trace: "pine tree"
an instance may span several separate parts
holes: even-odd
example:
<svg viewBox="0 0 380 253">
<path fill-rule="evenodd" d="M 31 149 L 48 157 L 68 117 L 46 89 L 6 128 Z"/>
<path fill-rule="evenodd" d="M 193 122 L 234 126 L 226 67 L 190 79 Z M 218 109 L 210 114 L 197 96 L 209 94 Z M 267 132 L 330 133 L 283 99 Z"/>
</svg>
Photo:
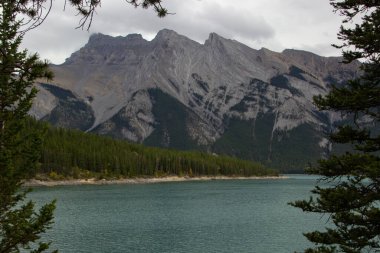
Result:
<svg viewBox="0 0 380 253">
<path fill-rule="evenodd" d="M 37 212 L 32 201 L 25 201 L 26 190 L 20 190 L 22 180 L 32 175 L 36 168 L 40 152 L 41 140 L 39 131 L 28 131 L 26 124 L 26 117 L 36 92 L 32 85 L 36 78 L 52 78 L 51 74 L 47 69 L 47 63 L 40 61 L 37 55 L 28 55 L 27 50 L 19 51 L 19 47 L 23 37 L 19 32 L 21 21 L 16 19 L 15 9 L 18 2 L 2 0 L 0 4 L 0 118 L 0 253 L 18 252 L 22 249 L 31 249 L 31 243 L 35 244 L 33 252 L 42 252 L 48 248 L 48 243 L 37 242 L 41 234 L 51 225 L 55 206 L 54 202 L 45 205 Z"/>
<path fill-rule="evenodd" d="M 309 170 L 311 174 L 321 175 L 323 181 L 328 182 L 328 186 L 316 186 L 312 192 L 317 196 L 307 201 L 297 201 L 291 205 L 301 208 L 303 211 L 328 214 L 333 225 L 325 230 L 306 233 L 307 239 L 315 244 L 315 248 L 308 249 L 304 252 L 380 252 L 380 137 L 379 133 L 380 111 L 380 2 L 376 0 L 334 0 L 330 2 L 335 10 L 345 17 L 344 22 L 337 37 L 344 43 L 336 47 L 343 49 L 344 62 L 348 63 L 357 60 L 363 61 L 360 77 L 351 81 L 343 87 L 333 87 L 327 96 L 314 98 L 316 105 L 322 110 L 330 110 L 342 113 L 345 118 L 345 122 L 351 122 L 338 127 L 336 131 L 329 136 L 333 142 L 352 146 L 352 151 L 341 155 L 333 155 L 327 159 L 320 161 L 318 166 Z"/>
<path fill-rule="evenodd" d="M 28 250 L 32 252 L 42 252 L 48 249 L 49 243 L 38 242 L 41 236 L 52 224 L 55 205 L 54 201 L 41 207 L 39 211 L 35 211 L 34 202 L 25 200 L 27 191 L 20 188 L 24 180 L 33 176 L 36 170 L 42 147 L 41 135 L 43 131 L 28 126 L 27 114 L 30 109 L 37 91 L 32 87 L 37 78 L 52 78 L 52 74 L 48 69 L 48 64 L 39 60 L 38 54 L 29 55 L 27 50 L 18 51 L 24 34 L 30 30 L 35 28 L 44 22 L 51 8 L 53 1 L 39 0 L 1 0 L 0 5 L 0 146 L 0 253 L 17 252 Z M 101 4 L 101 0 L 68 0 L 67 2 L 76 8 L 81 19 L 78 27 L 90 27 L 95 10 Z M 144 8 L 153 7 L 160 17 L 166 16 L 167 12 L 161 5 L 161 0 L 132 0 L 128 2 L 136 7 L 140 5 Z"/>
</svg>

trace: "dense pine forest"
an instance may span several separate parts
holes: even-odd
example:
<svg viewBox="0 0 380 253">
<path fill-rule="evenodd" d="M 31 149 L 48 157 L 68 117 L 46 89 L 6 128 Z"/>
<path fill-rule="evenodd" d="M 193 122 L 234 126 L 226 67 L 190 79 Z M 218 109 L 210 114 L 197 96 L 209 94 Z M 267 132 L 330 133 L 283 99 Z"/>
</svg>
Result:
<svg viewBox="0 0 380 253">
<path fill-rule="evenodd" d="M 181 151 L 151 147 L 135 144 L 122 140 L 118 140 L 108 137 L 85 133 L 80 131 L 53 127 L 44 123 L 29 121 L 30 127 L 45 128 L 43 142 L 43 147 L 41 156 L 39 172 L 40 175 L 46 175 L 53 179 L 76 178 L 89 178 L 93 177 L 102 178 L 122 178 L 145 177 L 161 177 L 170 175 L 185 176 L 259 176 L 278 175 L 276 171 L 265 168 L 262 164 L 214 154 L 208 154 L 195 151 Z"/>
</svg>

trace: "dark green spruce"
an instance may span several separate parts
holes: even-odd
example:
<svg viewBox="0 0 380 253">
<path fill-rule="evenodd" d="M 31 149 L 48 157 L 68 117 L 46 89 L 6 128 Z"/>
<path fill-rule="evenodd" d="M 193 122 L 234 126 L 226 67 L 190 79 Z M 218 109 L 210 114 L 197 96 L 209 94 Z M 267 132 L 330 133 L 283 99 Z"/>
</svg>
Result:
<svg viewBox="0 0 380 253">
<path fill-rule="evenodd" d="M 25 33 L 43 23 L 50 10 L 49 1 L 41 0 L 25 0 L 21 1 L 1 0 L 0 5 L 0 146 L 0 253 L 23 252 L 45 252 L 49 247 L 49 243 L 39 241 L 41 236 L 52 224 L 55 205 L 54 201 L 36 210 L 34 202 L 25 200 L 27 191 L 20 188 L 24 180 L 35 176 L 41 154 L 43 129 L 28 128 L 27 115 L 37 91 L 33 85 L 38 78 L 52 78 L 52 74 L 48 69 L 48 63 L 40 61 L 37 54 L 30 55 L 26 50 L 20 51 L 19 47 Z M 80 26 L 89 28 L 96 8 L 100 6 L 101 1 L 77 1 L 71 0 L 67 1 L 76 8 L 81 17 Z M 140 5 L 144 8 L 153 7 L 160 18 L 168 12 L 161 5 L 161 0 L 134 0 L 129 2 L 136 6 Z"/>
<path fill-rule="evenodd" d="M 305 201 L 297 201 L 292 204 L 304 211 L 327 214 L 332 225 L 322 231 L 316 231 L 304 234 L 308 239 L 315 244 L 314 248 L 306 249 L 307 253 L 316 252 L 380 252 L 380 137 L 379 133 L 380 113 L 380 2 L 376 0 L 350 0 L 338 1 L 330 1 L 337 12 L 341 14 L 346 18 L 344 22 L 349 24 L 341 27 L 338 37 L 342 41 L 342 45 L 337 47 L 343 49 L 344 60 L 348 63 L 359 59 L 363 61 L 361 77 L 351 81 L 343 87 L 334 87 L 326 97 L 316 97 L 315 102 L 321 110 L 331 110 L 342 113 L 348 122 L 354 122 L 354 124 L 346 124 L 339 126 L 335 132 L 329 136 L 334 143 L 351 145 L 352 151 L 320 161 L 318 166 L 308 170 L 312 174 L 321 175 L 324 182 L 328 182 L 327 186 L 316 186 L 312 192 L 316 196 Z M 351 20 L 359 23 L 352 25 Z"/>
<path fill-rule="evenodd" d="M 34 175 L 40 155 L 41 145 L 41 130 L 29 130 L 25 124 L 26 117 L 36 93 L 32 86 L 36 78 L 51 78 L 47 63 L 41 62 L 36 54 L 30 56 L 27 51 L 19 51 L 19 47 L 23 37 L 19 32 L 21 21 L 17 18 L 18 1 L 10 1 L 6 0 L 0 2 L 0 119 L 0 253 L 17 252 L 27 250 L 33 252 L 42 252 L 48 249 L 49 243 L 41 242 L 39 237 L 49 228 L 52 223 L 55 206 L 54 202 L 44 205 L 37 211 L 33 202 L 25 200 L 26 190 L 19 190 L 23 180 Z"/>
<path fill-rule="evenodd" d="M 52 2 L 44 0 L 1 0 L 0 5 L 0 146 L 0 253 L 23 252 L 45 252 L 49 247 L 49 243 L 39 241 L 42 234 L 51 226 L 55 207 L 54 202 L 44 205 L 37 211 L 32 201 L 25 201 L 27 191 L 20 188 L 24 180 L 34 176 L 37 169 L 41 153 L 43 129 L 31 129 L 27 127 L 27 115 L 37 91 L 32 86 L 38 78 L 52 78 L 52 73 L 48 71 L 48 63 L 40 61 L 37 54 L 30 55 L 26 50 L 20 51 L 19 47 L 26 32 L 37 27 L 44 22 L 49 12 Z M 89 1 L 77 1 L 71 0 L 67 2 L 76 8 L 80 17 L 80 27 L 90 27 L 95 9 L 101 5 L 101 0 Z M 128 2 L 136 6 L 140 5 L 144 8 L 153 7 L 160 18 L 168 12 L 161 5 L 161 0 L 133 0 Z"/>
<path fill-rule="evenodd" d="M 50 175 L 54 178 L 77 178 L 96 177 L 101 178 L 158 177 L 171 175 L 184 176 L 256 176 L 277 175 L 277 171 L 267 169 L 259 163 L 237 159 L 226 156 L 220 156 L 193 151 L 179 151 L 171 149 L 167 149 L 151 147 L 147 147 L 137 144 L 133 144 L 123 140 L 119 140 L 109 137 L 86 133 L 76 130 L 72 130 L 52 127 L 48 127 L 47 133 L 44 139 L 43 151 L 42 152 L 40 173 Z M 30 128 L 41 128 L 41 122 L 29 121 Z"/>
</svg>

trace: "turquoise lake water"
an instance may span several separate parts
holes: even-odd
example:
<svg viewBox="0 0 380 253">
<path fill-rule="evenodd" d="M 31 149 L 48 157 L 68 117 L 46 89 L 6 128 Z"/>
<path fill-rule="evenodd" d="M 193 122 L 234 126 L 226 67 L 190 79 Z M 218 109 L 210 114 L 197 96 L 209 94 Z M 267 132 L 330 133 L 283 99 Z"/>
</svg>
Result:
<svg viewBox="0 0 380 253">
<path fill-rule="evenodd" d="M 56 249 L 63 253 L 97 253 L 150 252 L 154 253 L 167 252 L 179 253 L 184 252 L 241 252 L 276 253 L 300 251 L 310 245 L 301 233 L 325 227 L 326 218 L 319 215 L 305 213 L 288 205 L 290 201 L 308 198 L 315 182 L 315 177 L 291 175 L 289 179 L 273 180 L 222 180 L 132 185 L 71 186 L 51 187 L 37 187 L 29 196 L 40 204 L 57 198 L 57 209 L 55 213 L 55 224 L 47 237 L 53 241 L 51 248 Z"/>
</svg>

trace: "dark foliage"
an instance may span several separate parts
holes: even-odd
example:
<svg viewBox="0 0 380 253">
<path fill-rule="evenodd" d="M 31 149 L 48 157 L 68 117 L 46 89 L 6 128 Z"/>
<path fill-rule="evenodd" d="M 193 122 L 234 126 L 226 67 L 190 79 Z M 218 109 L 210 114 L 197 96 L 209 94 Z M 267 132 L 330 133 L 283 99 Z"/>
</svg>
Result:
<svg viewBox="0 0 380 253">
<path fill-rule="evenodd" d="M 54 201 L 41 207 L 39 211 L 35 210 L 34 202 L 25 200 L 27 191 L 20 189 L 23 181 L 35 175 L 40 157 L 42 144 L 41 137 L 43 131 L 39 128 L 31 128 L 27 126 L 26 117 L 37 91 L 33 86 L 34 82 L 40 78 L 52 79 L 52 74 L 48 69 L 48 64 L 39 60 L 38 54 L 29 55 L 27 51 L 19 51 L 19 47 L 25 33 L 43 23 L 51 9 L 53 0 L 1 0 L 0 5 L 0 147 L 0 253 L 23 252 L 29 251 L 37 253 L 46 251 L 49 247 L 49 243 L 40 242 L 41 235 L 51 226 L 55 207 Z M 95 10 L 101 4 L 101 0 L 65 0 L 64 4 L 68 3 L 76 8 L 81 19 L 78 27 L 90 27 Z M 160 17 L 164 16 L 168 13 L 161 5 L 161 0 L 126 0 L 136 7 L 140 5 L 144 8 L 153 7 Z"/>
<path fill-rule="evenodd" d="M 277 175 L 276 171 L 266 169 L 263 165 L 254 162 L 241 160 L 225 156 L 212 155 L 199 152 L 181 151 L 142 146 L 138 144 L 133 144 L 126 141 L 113 139 L 108 137 L 84 133 L 80 131 L 49 127 L 45 139 L 41 159 L 41 166 L 40 173 L 58 175 L 68 178 L 95 177 L 93 176 L 114 178 L 121 177 L 155 177 L 171 175 L 186 176 L 216 176 L 220 175 L 229 176 L 254 176 Z M 28 127 L 40 129 L 42 123 L 37 123 L 31 120 Z"/>
<path fill-rule="evenodd" d="M 374 129 L 378 129 L 380 117 L 380 2 L 372 0 L 350 0 L 338 1 L 334 0 L 330 2 L 339 13 L 346 17 L 345 22 L 352 21 L 354 17 L 360 18 L 360 23 L 346 27 L 342 26 L 338 36 L 343 41 L 342 45 L 336 46 L 344 49 L 343 53 L 344 59 L 347 63 L 360 59 L 364 62 L 362 68 L 362 76 L 343 85 L 333 87 L 330 93 L 324 97 L 316 97 L 315 102 L 320 109 L 341 112 L 348 122 L 356 122 L 352 124 L 343 124 L 329 137 L 334 143 L 351 145 L 351 152 L 332 156 L 328 159 L 320 161 L 319 166 L 309 169 L 309 173 L 321 175 L 324 181 L 330 182 L 329 186 L 318 186 L 312 191 L 316 197 L 306 201 L 296 201 L 293 205 L 307 212 L 314 212 L 329 215 L 333 226 L 323 231 L 316 231 L 304 234 L 308 239 L 315 244 L 316 248 L 310 248 L 305 252 L 380 252 L 380 134 Z"/>
<path fill-rule="evenodd" d="M 39 242 L 40 237 L 51 225 L 55 206 L 54 202 L 42 206 L 40 210 L 36 212 L 33 201 L 25 201 L 26 191 L 19 190 L 23 179 L 33 176 L 37 168 L 40 152 L 42 130 L 31 130 L 27 128 L 25 119 L 37 91 L 31 87 L 37 78 L 51 78 L 52 74 L 48 71 L 46 62 L 41 62 L 36 54 L 30 56 L 26 50 L 20 52 L 19 47 L 23 37 L 18 32 L 21 24 L 15 13 L 19 7 L 16 1 L 0 1 L 0 8 L 0 107 L 0 253 L 17 252 L 28 250 L 32 252 L 42 252 L 48 249 L 49 243 Z"/>
</svg>

